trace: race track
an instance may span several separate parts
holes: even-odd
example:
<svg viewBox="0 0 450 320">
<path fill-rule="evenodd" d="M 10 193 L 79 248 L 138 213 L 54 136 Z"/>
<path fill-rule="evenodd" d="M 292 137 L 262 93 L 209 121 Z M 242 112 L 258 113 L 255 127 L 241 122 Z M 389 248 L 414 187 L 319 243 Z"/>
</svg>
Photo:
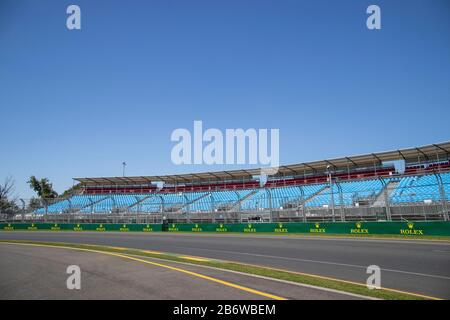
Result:
<svg viewBox="0 0 450 320">
<path fill-rule="evenodd" d="M 231 300 L 277 299 L 362 299 L 356 296 L 260 278 L 224 271 L 173 262 L 163 262 L 157 259 L 116 256 L 97 252 L 81 251 L 65 248 L 43 247 L 4 243 L 0 243 L 0 299 L 115 299 L 192 300 L 218 299 Z M 80 268 L 80 288 L 68 290 L 66 282 L 70 274 L 66 273 L 67 267 L 75 265 Z"/>
<path fill-rule="evenodd" d="M 326 276 L 365 283 L 367 278 L 366 269 L 368 265 L 378 265 L 381 269 L 381 286 L 435 297 L 450 299 L 450 243 L 441 241 L 409 240 L 394 240 L 304 237 L 249 235 L 180 234 L 170 233 L 103 233 L 85 232 L 81 233 L 71 232 L 28 232 L 0 232 L 0 239 L 29 240 L 95 244 L 155 250 L 249 263 Z"/>
</svg>

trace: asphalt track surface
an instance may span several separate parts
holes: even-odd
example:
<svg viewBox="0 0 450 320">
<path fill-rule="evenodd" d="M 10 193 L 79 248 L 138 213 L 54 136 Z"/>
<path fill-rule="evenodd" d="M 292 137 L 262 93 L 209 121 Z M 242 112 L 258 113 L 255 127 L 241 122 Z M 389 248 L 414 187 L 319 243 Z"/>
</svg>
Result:
<svg viewBox="0 0 450 320">
<path fill-rule="evenodd" d="M 101 253 L 61 248 L 32 246 L 2 243 L 0 247 L 0 299 L 188 299 L 202 300 L 209 299 L 243 300 L 284 298 L 289 299 L 360 299 L 354 296 L 254 277 L 224 271 L 148 258 L 133 260 Z M 69 290 L 66 284 L 67 279 L 70 275 L 65 272 L 70 265 L 78 265 L 81 271 L 81 288 Z M 195 274 L 186 274 L 179 270 L 184 270 Z M 208 276 L 207 280 L 198 276 Z M 215 282 L 210 279 L 217 279 L 221 282 Z"/>
<path fill-rule="evenodd" d="M 107 232 L 103 233 L 85 232 L 0 232 L 0 239 L 29 240 L 95 244 L 153 250 L 242 262 L 325 276 L 362 283 L 366 283 L 367 275 L 366 270 L 369 265 L 378 265 L 381 269 L 381 283 L 382 287 L 395 289 L 439 298 L 450 299 L 450 243 L 445 241 L 338 238 L 302 237 L 282 236 L 191 234 L 167 233 L 125 233 Z"/>
</svg>

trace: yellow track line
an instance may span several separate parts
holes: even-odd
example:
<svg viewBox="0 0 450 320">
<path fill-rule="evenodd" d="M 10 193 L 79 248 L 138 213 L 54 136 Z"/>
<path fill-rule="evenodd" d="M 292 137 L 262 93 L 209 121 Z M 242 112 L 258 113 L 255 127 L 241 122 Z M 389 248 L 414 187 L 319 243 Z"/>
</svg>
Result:
<svg viewBox="0 0 450 320">
<path fill-rule="evenodd" d="M 41 247 L 60 248 L 81 251 L 89 252 L 98 253 L 119 257 L 126 259 L 137 261 L 143 263 L 153 265 L 172 270 L 191 275 L 200 278 L 214 282 L 243 291 L 255 294 L 261 296 L 276 300 L 286 300 L 286 298 L 281 297 L 243 286 L 239 285 L 226 281 L 187 270 L 172 266 L 150 261 L 137 258 L 126 255 L 115 253 L 91 249 L 70 247 L 66 246 L 60 246 L 41 244 L 22 243 L 10 242 L 4 242 L 0 242 L 0 243 L 17 245 L 32 246 Z"/>
<path fill-rule="evenodd" d="M 203 258 L 192 256 L 178 256 L 181 258 L 189 260 L 203 262 L 207 262 L 211 260 L 209 259 Z"/>
<path fill-rule="evenodd" d="M 327 276 L 322 276 L 315 274 L 300 272 L 278 268 L 270 267 L 261 265 L 251 264 L 246 263 L 227 260 L 220 259 L 219 261 L 227 263 L 236 263 L 247 266 L 263 268 L 272 270 L 301 275 L 321 279 L 351 284 L 366 287 L 368 286 L 366 284 L 352 281 L 335 278 Z M 397 289 L 383 287 L 380 289 L 388 291 L 399 293 L 406 294 L 423 298 L 433 300 L 443 300 L 442 298 L 434 297 L 406 291 L 402 291 Z M 143 250 L 137 249 L 118 247 L 106 247 L 108 248 L 112 248 L 120 250 L 128 250 L 128 249 L 140 251 L 145 253 L 160 254 L 169 254 L 169 253 L 158 251 Z M 26 244 L 28 243 L 12 242 L 0 241 L 0 243 L 21 244 Z M 200 259 L 211 260 L 211 259 L 203 257 L 194 257 Z M 80 244 L 86 246 L 96 246 L 98 245 L 86 244 Z M 79 250 L 91 250 L 89 249 L 83 249 L 79 248 Z M 56 246 L 46 245 L 53 247 L 59 247 L 61 246 Z M 75 249 L 77 248 L 68 247 L 67 248 Z M 100 251 L 99 252 L 105 253 L 107 252 Z M 186 259 L 186 256 L 182 257 Z M 286 298 L 281 298 L 284 300 Z M 345 291 L 342 292 L 345 293 Z"/>
<path fill-rule="evenodd" d="M 352 281 L 335 278 L 327 276 L 323 276 L 315 274 L 300 272 L 278 268 L 270 267 L 261 265 L 251 264 L 246 263 L 227 260 L 220 259 L 219 261 L 229 263 L 236 263 L 247 266 L 254 267 L 262 268 L 289 273 L 295 274 L 312 277 L 314 278 L 327 280 L 345 283 L 349 284 L 356 285 L 363 287 L 367 287 L 367 284 Z M 444 300 L 441 298 L 435 297 L 401 290 L 384 287 L 380 289 L 387 291 L 404 294 L 415 296 L 422 298 L 433 300 Z M 178 256 L 181 258 L 196 261 L 207 261 L 212 259 L 202 257 L 194 257 L 190 258 L 189 256 Z M 156 251 L 152 251 L 152 253 L 161 254 L 170 254 L 164 252 Z M 128 248 L 121 248 L 126 250 Z M 89 243 L 85 245 L 90 245 Z M 147 252 L 146 250 L 142 252 Z M 139 250 L 140 249 L 134 249 Z"/>
</svg>

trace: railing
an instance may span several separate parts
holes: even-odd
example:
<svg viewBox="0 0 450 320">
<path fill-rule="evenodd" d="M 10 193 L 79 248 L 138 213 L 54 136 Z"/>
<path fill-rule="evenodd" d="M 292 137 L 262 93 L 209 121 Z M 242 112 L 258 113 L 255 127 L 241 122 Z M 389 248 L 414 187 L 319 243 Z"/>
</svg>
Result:
<svg viewBox="0 0 450 320">
<path fill-rule="evenodd" d="M 221 222 L 228 223 L 253 221 L 254 222 L 283 222 L 334 221 L 395 221 L 408 220 L 423 221 L 446 220 L 445 215 L 450 213 L 442 211 L 441 204 L 406 204 L 391 207 L 391 219 L 388 218 L 386 207 L 344 207 L 336 209 L 333 215 L 331 208 L 306 207 L 293 209 L 271 210 L 266 209 L 229 212 L 229 211 L 186 212 L 182 213 L 176 212 L 152 213 L 137 212 L 131 213 L 127 211 L 110 213 L 79 213 L 47 214 L 23 213 L 12 216 L 0 214 L 0 221 L 7 222 L 11 221 L 22 222 L 51 222 L 60 223 L 65 222 L 69 223 L 76 222 L 81 223 L 85 222 L 94 223 L 159 223 L 164 220 L 180 223 Z"/>
</svg>

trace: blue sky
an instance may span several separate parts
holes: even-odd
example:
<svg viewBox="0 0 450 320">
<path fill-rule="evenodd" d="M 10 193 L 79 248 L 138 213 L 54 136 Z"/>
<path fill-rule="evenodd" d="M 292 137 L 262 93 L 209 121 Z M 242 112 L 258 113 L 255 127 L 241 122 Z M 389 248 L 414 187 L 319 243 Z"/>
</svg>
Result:
<svg viewBox="0 0 450 320">
<path fill-rule="evenodd" d="M 450 139 L 450 2 L 445 0 L 371 1 L 310 1 L 224 0 L 82 1 L 45 1 L 3 0 L 0 4 L 0 132 L 2 143 L 0 158 L 0 181 L 10 174 L 16 179 L 16 194 L 27 199 L 33 195 L 25 183 L 30 175 L 49 178 L 58 192 L 72 185 L 72 177 L 121 176 L 123 160 L 127 162 L 127 175 L 147 175 L 196 172 L 208 170 L 237 169 L 237 166 L 175 166 L 170 159 L 171 143 L 170 134 L 176 128 L 192 128 L 194 120 L 202 120 L 205 128 L 280 128 L 280 162 L 286 164 L 441 142 Z M 382 14 L 382 30 L 371 31 L 366 28 L 366 7 L 371 4 L 379 4 Z M 81 7 L 82 30 L 69 31 L 66 27 L 66 9 L 72 3 Z"/>
</svg>

